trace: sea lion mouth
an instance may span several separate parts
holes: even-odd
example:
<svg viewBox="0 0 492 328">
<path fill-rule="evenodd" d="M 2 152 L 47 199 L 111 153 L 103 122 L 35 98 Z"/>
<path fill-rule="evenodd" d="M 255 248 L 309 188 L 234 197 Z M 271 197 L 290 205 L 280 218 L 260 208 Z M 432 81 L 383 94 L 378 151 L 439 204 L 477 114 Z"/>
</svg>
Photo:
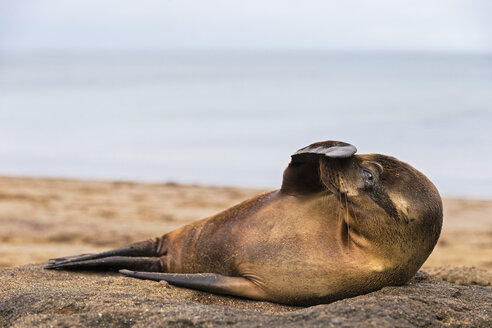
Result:
<svg viewBox="0 0 492 328">
<path fill-rule="evenodd" d="M 370 198 L 380 207 L 391 217 L 398 221 L 402 220 L 406 223 L 409 223 L 408 218 L 404 215 L 401 216 L 394 203 L 391 199 L 386 191 L 380 186 L 376 186 L 369 194 Z"/>
</svg>

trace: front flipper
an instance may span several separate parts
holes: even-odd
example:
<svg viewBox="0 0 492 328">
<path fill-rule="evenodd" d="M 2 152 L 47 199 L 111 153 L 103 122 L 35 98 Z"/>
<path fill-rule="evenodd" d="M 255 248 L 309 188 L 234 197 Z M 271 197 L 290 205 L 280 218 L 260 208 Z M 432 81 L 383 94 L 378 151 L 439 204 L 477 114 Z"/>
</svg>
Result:
<svg viewBox="0 0 492 328">
<path fill-rule="evenodd" d="M 224 276 L 217 274 L 208 273 L 196 274 L 177 274 L 167 273 L 141 272 L 126 270 L 119 270 L 119 272 L 127 276 L 144 279 L 159 281 L 163 280 L 172 285 L 220 294 L 230 295 L 248 298 L 258 300 L 268 300 L 270 299 L 263 289 L 248 279 L 241 277 L 236 277 Z"/>
</svg>

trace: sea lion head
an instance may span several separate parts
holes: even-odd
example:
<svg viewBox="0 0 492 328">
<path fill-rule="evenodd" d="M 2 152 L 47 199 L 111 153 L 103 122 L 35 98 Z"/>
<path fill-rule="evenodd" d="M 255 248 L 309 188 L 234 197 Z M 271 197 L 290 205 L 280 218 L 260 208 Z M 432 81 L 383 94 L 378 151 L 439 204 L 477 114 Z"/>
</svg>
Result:
<svg viewBox="0 0 492 328">
<path fill-rule="evenodd" d="M 349 144 L 337 141 L 326 141 L 316 143 L 301 149 L 292 156 L 292 161 L 284 174 L 283 190 L 299 195 L 304 195 L 316 192 L 326 192 L 334 195 L 326 201 L 336 201 L 345 211 L 341 217 L 345 222 L 347 231 L 345 241 L 358 242 L 360 248 L 369 247 L 372 253 L 377 253 L 383 260 L 377 270 L 386 271 L 385 275 L 392 275 L 394 283 L 403 283 L 412 277 L 428 257 L 436 244 L 442 227 L 442 203 L 439 193 L 430 180 L 412 166 L 393 157 L 379 154 L 371 154 L 355 155 L 356 148 Z"/>
</svg>

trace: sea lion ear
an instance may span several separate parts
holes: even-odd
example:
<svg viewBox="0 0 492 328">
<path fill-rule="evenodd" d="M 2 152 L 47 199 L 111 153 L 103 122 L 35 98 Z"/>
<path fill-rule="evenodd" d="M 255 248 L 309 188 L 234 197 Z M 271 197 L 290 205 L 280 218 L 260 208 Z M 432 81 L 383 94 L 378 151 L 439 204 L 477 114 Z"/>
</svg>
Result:
<svg viewBox="0 0 492 328">
<path fill-rule="evenodd" d="M 350 157 L 355 154 L 357 150 L 355 146 L 344 142 L 338 141 L 325 141 L 315 143 L 300 149 L 291 156 L 293 162 L 306 161 L 313 162 L 317 162 L 320 156 L 324 156 L 332 158 L 346 158 Z"/>
<path fill-rule="evenodd" d="M 356 147 L 347 143 L 338 141 L 326 141 L 315 143 L 300 149 L 291 156 L 292 159 L 289 165 L 284 171 L 281 191 L 288 194 L 295 195 L 306 194 L 316 192 L 323 190 L 323 185 L 320 178 L 320 174 L 319 159 L 325 156 L 331 158 L 347 158 L 353 156 L 357 151 Z"/>
</svg>

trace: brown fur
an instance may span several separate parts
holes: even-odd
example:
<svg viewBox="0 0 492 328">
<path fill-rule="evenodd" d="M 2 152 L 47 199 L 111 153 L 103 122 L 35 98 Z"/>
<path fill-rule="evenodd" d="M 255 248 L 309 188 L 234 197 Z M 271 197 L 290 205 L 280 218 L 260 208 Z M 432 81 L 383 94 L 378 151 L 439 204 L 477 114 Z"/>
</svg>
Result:
<svg viewBox="0 0 492 328">
<path fill-rule="evenodd" d="M 264 193 L 211 217 L 180 228 L 159 238 L 92 257 L 96 258 L 133 254 L 158 257 L 158 261 L 147 264 L 151 271 L 185 274 L 213 273 L 228 277 L 244 277 L 243 281 L 235 280 L 235 287 L 227 288 L 228 278 L 220 278 L 220 286 L 203 285 L 200 289 L 290 304 L 315 304 L 367 293 L 389 285 L 401 285 L 413 276 L 430 254 L 438 239 L 442 224 L 442 203 L 437 189 L 424 175 L 409 165 L 392 157 L 376 154 L 356 155 L 343 158 L 330 158 L 308 150 L 293 155 L 293 160 L 284 173 L 284 180 L 281 190 Z M 64 268 L 85 261 L 60 259 L 47 268 Z M 367 170 L 373 175 L 370 181 L 363 175 Z M 315 148 L 326 143 L 318 143 Z"/>
<path fill-rule="evenodd" d="M 371 154 L 354 156 L 337 169 L 340 176 L 347 177 L 367 161 L 378 162 L 383 169 L 379 177 L 382 188 L 390 195 L 397 193 L 403 195 L 411 207 L 406 214 L 400 213 L 401 217 L 411 216 L 405 220 L 396 220 L 370 198 L 367 191 L 359 191 L 359 195 L 340 198 L 325 185 L 330 178 L 322 167 L 332 165 L 329 160 L 321 159 L 321 173 L 311 173 L 310 179 L 317 174 L 319 182 L 324 181 L 322 190 L 315 192 L 307 186 L 301 186 L 301 192 L 293 192 L 290 181 L 284 181 L 285 190 L 270 192 L 253 198 L 216 215 L 170 233 L 163 237 L 167 246 L 162 249 L 166 259 L 168 272 L 185 273 L 213 272 L 228 276 L 239 276 L 246 277 L 265 290 L 272 300 L 283 303 L 313 303 L 330 301 L 372 291 L 387 285 L 399 285 L 411 278 L 429 255 L 437 241 L 442 223 L 442 205 L 438 192 L 427 178 L 409 165 L 387 156 Z M 351 188 L 349 180 L 345 188 Z"/>
</svg>

